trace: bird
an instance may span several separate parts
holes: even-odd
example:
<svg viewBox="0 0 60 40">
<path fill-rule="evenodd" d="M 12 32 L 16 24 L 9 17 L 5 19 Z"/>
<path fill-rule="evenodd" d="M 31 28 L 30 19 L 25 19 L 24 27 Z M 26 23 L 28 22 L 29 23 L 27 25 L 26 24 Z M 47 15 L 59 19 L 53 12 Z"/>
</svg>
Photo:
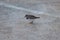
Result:
<svg viewBox="0 0 60 40">
<path fill-rule="evenodd" d="M 25 17 L 26 19 L 31 21 L 30 24 L 33 24 L 33 22 L 36 18 L 37 19 L 41 17 L 37 17 L 33 15 L 30 15 L 26 14 Z"/>
</svg>

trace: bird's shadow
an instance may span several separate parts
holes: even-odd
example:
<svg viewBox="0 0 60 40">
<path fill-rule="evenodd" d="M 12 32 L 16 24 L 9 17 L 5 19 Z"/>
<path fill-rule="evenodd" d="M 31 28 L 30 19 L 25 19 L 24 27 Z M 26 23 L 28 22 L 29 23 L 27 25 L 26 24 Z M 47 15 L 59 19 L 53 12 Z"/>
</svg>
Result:
<svg viewBox="0 0 60 40">
<path fill-rule="evenodd" d="M 35 26 L 39 27 L 38 26 L 40 27 L 41 23 L 26 23 L 23 25 L 27 27 L 28 26 L 34 27 L 32 26 L 37 27 Z"/>
<path fill-rule="evenodd" d="M 38 23 L 28 24 L 28 23 L 24 25 L 26 29 L 28 29 L 32 31 L 38 31 L 39 29 L 37 28 L 40 28 L 40 24 Z"/>
</svg>

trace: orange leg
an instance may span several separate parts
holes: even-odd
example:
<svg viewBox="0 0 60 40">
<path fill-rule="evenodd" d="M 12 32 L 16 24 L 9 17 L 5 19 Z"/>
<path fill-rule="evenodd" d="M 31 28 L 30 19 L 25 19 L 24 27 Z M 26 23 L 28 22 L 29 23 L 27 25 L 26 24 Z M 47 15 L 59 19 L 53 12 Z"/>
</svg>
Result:
<svg viewBox="0 0 60 40">
<path fill-rule="evenodd" d="M 29 23 L 32 24 L 33 24 L 33 20 L 32 22 Z"/>
</svg>

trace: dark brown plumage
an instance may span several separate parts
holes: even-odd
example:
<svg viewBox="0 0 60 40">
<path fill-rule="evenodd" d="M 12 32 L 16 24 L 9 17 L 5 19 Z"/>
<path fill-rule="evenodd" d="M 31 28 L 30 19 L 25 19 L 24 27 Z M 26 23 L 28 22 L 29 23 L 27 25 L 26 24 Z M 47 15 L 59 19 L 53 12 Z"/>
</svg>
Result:
<svg viewBox="0 0 60 40">
<path fill-rule="evenodd" d="M 36 19 L 41 17 L 37 17 L 33 15 L 25 15 L 26 19 Z"/>
</svg>

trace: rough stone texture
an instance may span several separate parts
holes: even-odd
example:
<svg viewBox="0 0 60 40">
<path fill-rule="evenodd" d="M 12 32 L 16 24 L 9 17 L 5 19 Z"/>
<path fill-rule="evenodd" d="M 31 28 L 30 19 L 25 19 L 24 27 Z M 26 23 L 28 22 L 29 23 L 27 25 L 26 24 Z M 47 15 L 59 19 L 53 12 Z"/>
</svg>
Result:
<svg viewBox="0 0 60 40">
<path fill-rule="evenodd" d="M 60 0 L 0 0 L 0 40 L 60 40 Z M 39 16 L 40 18 L 41 19 L 36 19 L 34 22 L 34 24 L 29 24 L 29 20 L 28 22 L 24 17 L 25 14 L 32 14 L 36 16 Z M 38 12 L 43 12 L 43 14 L 38 14 Z"/>
</svg>

